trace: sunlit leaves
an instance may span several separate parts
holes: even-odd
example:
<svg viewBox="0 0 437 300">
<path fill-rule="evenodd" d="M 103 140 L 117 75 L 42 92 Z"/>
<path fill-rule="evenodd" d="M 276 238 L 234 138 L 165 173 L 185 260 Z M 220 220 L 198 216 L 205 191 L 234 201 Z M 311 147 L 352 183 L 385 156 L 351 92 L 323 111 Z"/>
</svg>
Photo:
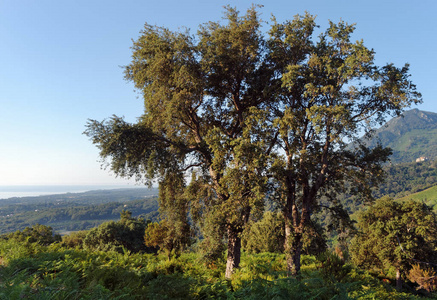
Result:
<svg viewBox="0 0 437 300">
<path fill-rule="evenodd" d="M 358 224 L 360 232 L 353 240 L 351 246 L 351 250 L 353 261 L 359 266 L 369 269 L 377 269 L 387 274 L 391 268 L 396 268 L 404 271 L 408 271 L 414 263 L 436 263 L 437 255 L 435 251 L 437 244 L 436 235 L 437 231 L 436 222 L 436 217 L 431 208 L 421 203 L 410 200 L 400 203 L 394 201 L 388 198 L 380 199 L 375 205 L 360 214 Z"/>
</svg>

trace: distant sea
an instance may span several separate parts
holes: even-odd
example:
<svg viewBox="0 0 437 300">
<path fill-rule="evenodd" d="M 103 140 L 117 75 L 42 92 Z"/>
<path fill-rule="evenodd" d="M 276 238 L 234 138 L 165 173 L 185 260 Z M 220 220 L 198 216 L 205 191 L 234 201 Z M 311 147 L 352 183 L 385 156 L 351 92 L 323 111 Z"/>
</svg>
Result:
<svg viewBox="0 0 437 300">
<path fill-rule="evenodd" d="M 105 190 L 127 188 L 140 188 L 145 186 L 125 185 L 60 185 L 15 185 L 13 186 L 0 186 L 0 199 L 6 199 L 16 197 L 29 197 L 38 196 L 59 194 L 72 193 L 79 193 L 94 190 Z"/>
</svg>

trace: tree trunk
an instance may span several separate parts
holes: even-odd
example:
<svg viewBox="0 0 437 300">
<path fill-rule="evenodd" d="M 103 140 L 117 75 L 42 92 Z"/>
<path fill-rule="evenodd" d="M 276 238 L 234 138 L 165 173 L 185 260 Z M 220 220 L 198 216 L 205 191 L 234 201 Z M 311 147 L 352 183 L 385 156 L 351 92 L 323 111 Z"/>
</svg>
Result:
<svg viewBox="0 0 437 300">
<path fill-rule="evenodd" d="M 302 242 L 302 234 L 297 232 L 292 233 L 293 229 L 286 221 L 285 230 L 285 239 L 284 248 L 286 256 L 287 265 L 287 269 L 288 275 L 294 277 L 299 275 L 301 266 L 301 262 L 300 261 L 303 243 Z"/>
<path fill-rule="evenodd" d="M 228 228 L 228 237 L 227 256 L 227 260 L 225 276 L 226 279 L 231 279 L 234 269 L 239 267 L 241 255 L 241 238 L 238 233 L 237 231 L 233 230 L 230 228 Z"/>
<path fill-rule="evenodd" d="M 301 266 L 300 261 L 303 244 L 302 237 L 302 226 L 299 226 L 301 221 L 299 215 L 298 208 L 296 204 L 295 197 L 295 186 L 293 178 L 287 177 L 286 187 L 287 187 L 286 203 L 283 209 L 283 213 L 285 224 L 285 232 L 284 251 L 286 256 L 287 266 L 287 271 L 289 276 L 298 276 L 300 272 L 300 268 Z"/>
<path fill-rule="evenodd" d="M 302 235 L 303 234 L 299 233 L 295 235 L 294 240 L 291 246 L 290 253 L 290 257 L 292 264 L 288 266 L 288 272 L 291 276 L 295 277 L 299 275 L 300 274 L 301 262 L 301 255 L 303 243 L 302 242 Z"/>
<path fill-rule="evenodd" d="M 399 268 L 397 268 L 396 271 L 396 287 L 397 291 L 401 291 L 402 289 L 402 282 L 401 273 Z"/>
<path fill-rule="evenodd" d="M 285 228 L 285 232 L 284 251 L 286 256 L 287 266 L 287 271 L 289 276 L 295 276 L 299 275 L 301 266 L 300 261 L 303 244 L 301 226 L 296 226 L 298 222 L 297 208 L 294 204 L 292 207 L 289 206 L 285 208 L 284 212 Z"/>
</svg>

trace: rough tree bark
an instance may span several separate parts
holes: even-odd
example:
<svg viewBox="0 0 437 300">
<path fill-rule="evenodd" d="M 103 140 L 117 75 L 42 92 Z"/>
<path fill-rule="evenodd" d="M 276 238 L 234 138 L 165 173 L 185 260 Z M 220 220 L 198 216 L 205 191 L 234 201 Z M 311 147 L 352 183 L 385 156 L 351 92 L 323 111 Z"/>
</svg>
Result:
<svg viewBox="0 0 437 300">
<path fill-rule="evenodd" d="M 241 255 L 241 238 L 238 231 L 228 226 L 227 233 L 228 231 L 227 260 L 225 276 L 226 279 L 231 279 L 231 277 L 236 267 L 237 269 L 240 263 Z"/>
</svg>

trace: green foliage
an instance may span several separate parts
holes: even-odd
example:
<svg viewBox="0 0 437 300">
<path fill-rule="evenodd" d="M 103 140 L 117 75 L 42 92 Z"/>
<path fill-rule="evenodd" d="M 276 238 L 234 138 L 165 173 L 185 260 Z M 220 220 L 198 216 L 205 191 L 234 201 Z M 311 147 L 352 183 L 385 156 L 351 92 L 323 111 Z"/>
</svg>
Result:
<svg viewBox="0 0 437 300">
<path fill-rule="evenodd" d="M 437 185 L 435 186 L 425 190 L 400 198 L 396 200 L 400 202 L 409 200 L 410 199 L 421 202 L 423 202 L 434 209 L 435 212 L 437 209 Z"/>
<path fill-rule="evenodd" d="M 436 165 L 437 161 L 430 160 L 423 162 L 415 162 L 392 164 L 385 165 L 383 168 L 384 176 L 384 181 L 376 187 L 372 188 L 372 196 L 376 199 L 385 196 L 389 196 L 392 198 L 401 200 L 413 199 L 423 201 L 430 206 L 435 207 L 437 190 L 437 170 Z M 338 200 L 347 209 L 348 213 L 353 213 L 363 208 L 366 203 L 365 199 L 358 195 L 346 194 L 339 195 Z"/>
<path fill-rule="evenodd" d="M 281 253 L 284 251 L 284 221 L 281 213 L 275 213 L 270 211 L 264 212 L 263 219 L 248 225 L 243 233 L 242 242 L 242 246 L 244 250 L 250 253 L 260 253 L 264 252 Z"/>
<path fill-rule="evenodd" d="M 279 212 L 266 211 L 260 221 L 249 223 L 242 235 L 242 246 L 244 250 L 250 253 L 261 253 L 265 252 L 278 253 L 283 253 L 285 240 L 284 235 L 284 221 L 283 214 Z M 302 250 L 304 254 L 311 254 L 315 255 L 325 251 L 327 247 L 323 230 L 320 225 L 312 222 L 312 226 L 307 228 L 303 236 L 303 248 Z"/>
<path fill-rule="evenodd" d="M 157 248 L 168 256 L 168 260 L 172 255 L 179 256 L 184 249 L 190 244 L 190 236 L 180 234 L 175 224 L 173 224 L 166 220 L 162 220 L 161 222 L 157 223 L 151 223 L 146 227 L 144 235 L 144 242 L 147 247 Z"/>
<path fill-rule="evenodd" d="M 376 185 L 382 181 L 382 165 L 392 152 L 380 145 L 370 148 L 359 142 L 348 147 L 345 142 L 345 138 L 355 142 L 361 129 L 370 135 L 372 125 L 384 123 L 386 117 L 399 114 L 411 104 L 420 102 L 420 96 L 409 79 L 408 65 L 398 68 L 391 64 L 380 67 L 375 65 L 373 50 L 366 47 L 362 41 L 352 42 L 351 38 L 356 26 L 341 21 L 337 23 L 332 22 L 317 38 L 313 37 L 316 26 L 315 17 L 307 13 L 303 16 L 297 16 L 292 20 L 280 23 L 275 20 L 269 32 L 268 53 L 275 76 L 272 80 L 272 92 L 275 96 L 272 101 L 277 109 L 272 111 L 273 124 L 277 130 L 277 145 L 279 149 L 272 170 L 279 188 L 277 199 L 284 212 L 286 249 L 290 274 L 298 274 L 300 268 L 299 259 L 303 244 L 302 240 L 305 230 L 310 226 L 312 213 L 322 204 L 330 210 L 339 207 L 337 195 L 342 192 L 365 195 L 366 199 L 371 196 L 371 186 Z"/>
<path fill-rule="evenodd" d="M 88 233 L 88 231 L 79 231 L 77 232 L 73 232 L 67 235 L 62 236 L 62 245 L 68 248 L 77 248 L 82 249 L 83 247 L 83 242 L 86 237 Z"/>
<path fill-rule="evenodd" d="M 432 292 L 437 290 L 437 282 L 436 273 L 432 268 L 428 267 L 422 267 L 418 264 L 414 264 L 410 270 L 407 277 L 410 281 L 418 284 L 420 286 L 416 289 L 424 289 L 429 292 Z"/>
<path fill-rule="evenodd" d="M 367 273 L 353 268 L 340 281 L 333 281 L 322 276 L 323 263 L 312 256 L 303 256 L 302 262 L 304 270 L 300 279 L 286 278 L 286 264 L 284 255 L 269 253 L 253 255 L 242 254 L 241 268 L 234 274 L 232 281 L 223 280 L 224 265 L 216 265 L 219 270 L 206 268 L 204 264 L 199 263 L 199 255 L 195 253 L 183 253 L 180 257 L 169 260 L 163 255 L 142 254 L 138 253 L 92 252 L 77 249 L 73 250 L 63 248 L 59 244 L 48 246 L 15 241 L 13 246 L 10 240 L 0 240 L 0 257 L 8 257 L 0 263 L 0 299 L 130 299 L 306 299 L 421 299 L 411 294 L 396 292 L 393 288 Z M 15 248 L 13 252 L 8 250 L 11 245 Z"/>
<path fill-rule="evenodd" d="M 101 157 L 109 161 L 109 167 L 120 176 L 137 178 L 151 184 L 154 179 L 165 183 L 169 174 L 181 174 L 187 170 L 198 167 L 197 177 L 215 192 L 212 201 L 208 203 L 194 195 L 190 197 L 202 211 L 202 218 L 207 219 L 211 218 L 226 226 L 226 230 L 214 231 L 220 239 L 227 238 L 236 242 L 228 243 L 228 254 L 233 262 L 229 264 L 238 266 L 239 236 L 248 220 L 251 210 L 262 208 L 266 181 L 265 170 L 267 166 L 268 156 L 264 155 L 270 146 L 268 132 L 272 130 L 267 125 L 268 114 L 261 110 L 259 106 L 267 100 L 262 91 L 265 84 L 264 78 L 270 74 L 264 72 L 265 48 L 260 28 L 261 23 L 255 7 L 250 8 L 243 17 L 235 9 L 227 7 L 225 13 L 226 23 L 212 22 L 202 25 L 194 38 L 189 32 L 173 32 L 165 28 L 146 24 L 139 38 L 133 44 L 132 62 L 125 69 L 125 78 L 133 82 L 144 98 L 145 112 L 136 124 L 130 124 L 115 116 L 108 121 L 89 121 L 86 133 L 99 148 Z M 202 232 L 205 237 L 214 230 L 207 229 Z"/>
<path fill-rule="evenodd" d="M 169 258 L 171 254 L 179 255 L 184 250 L 188 248 L 193 242 L 193 231 L 189 222 L 189 198 L 185 190 L 185 184 L 184 173 L 175 172 L 168 172 L 159 183 L 159 207 L 160 215 L 163 220 L 158 224 L 154 224 L 154 227 L 148 226 L 145 233 L 145 241 L 147 246 L 149 244 L 155 247 L 159 246 L 160 249 L 167 252 Z"/>
<path fill-rule="evenodd" d="M 321 274 L 324 279 L 333 282 L 337 282 L 343 280 L 348 274 L 351 270 L 351 267 L 345 264 L 345 261 L 336 254 L 329 251 L 325 251 L 325 252 L 318 255 L 318 259 L 321 263 Z"/>
<path fill-rule="evenodd" d="M 49 245 L 53 243 L 61 241 L 61 237 L 59 234 L 55 234 L 50 226 L 47 226 L 39 224 L 35 224 L 34 226 L 30 227 L 26 227 L 24 230 L 20 231 L 19 230 L 13 233 L 7 234 L 2 235 L 1 238 L 6 239 L 11 239 L 16 240 L 21 242 L 25 241 L 31 243 L 37 243 L 41 245 Z"/>
<path fill-rule="evenodd" d="M 289 257 L 290 272 L 298 273 L 304 233 L 310 232 L 312 212 L 318 209 L 321 197 L 325 196 L 333 207 L 338 206 L 335 195 L 349 187 L 352 192 L 371 196 L 371 186 L 380 182 L 382 177 L 381 166 L 392 152 L 380 146 L 369 148 L 359 143 L 348 149 L 344 139 L 355 141 L 362 129 L 370 135 L 371 126 L 383 123 L 388 116 L 399 115 L 408 105 L 421 102 L 421 96 L 409 78 L 409 65 L 397 68 L 392 63 L 381 67 L 374 65 L 374 51 L 365 47 L 362 41 L 350 41 L 356 26 L 342 22 L 330 22 L 328 28 L 315 38 L 315 17 L 307 14 L 279 24 L 274 18 L 267 36 L 263 35 L 257 7 L 253 6 L 243 15 L 231 7 L 225 7 L 224 22 L 210 22 L 201 26 L 196 35 L 191 35 L 188 30 L 176 32 L 147 24 L 133 45 L 132 61 L 125 69 L 125 78 L 133 82 L 144 98 L 144 114 L 133 125 L 116 116 L 104 121 L 90 120 L 85 133 L 100 150 L 100 155 L 117 175 L 136 178 L 150 184 L 157 179 L 175 207 L 182 205 L 185 216 L 185 198 L 190 200 L 195 213 L 202 216 L 192 219 L 201 220 L 198 224 L 212 252 L 210 258 L 218 257 L 223 239 L 228 242 L 226 278 L 230 278 L 234 267 L 239 267 L 241 236 L 252 214 L 261 215 L 268 189 L 274 189 L 285 218 L 285 250 Z M 193 184 L 203 183 L 203 187 L 197 191 L 180 183 L 183 173 L 191 169 L 195 174 Z M 163 199 L 162 212 L 168 213 L 171 206 Z M 202 197 L 209 188 L 208 198 Z"/>
<path fill-rule="evenodd" d="M 226 228 L 223 215 L 221 211 L 217 211 L 216 212 L 217 208 L 212 208 L 209 213 L 209 217 L 202 220 L 201 221 L 202 234 L 204 235 L 203 239 L 198 243 L 198 250 L 201 255 L 203 261 L 207 264 L 211 265 L 215 265 L 222 262 L 226 248 L 225 240 L 223 237 L 226 232 Z"/>
<path fill-rule="evenodd" d="M 436 263 L 437 259 L 436 247 L 437 245 L 437 224 L 436 215 L 432 212 L 431 208 L 422 203 L 416 202 L 411 200 L 400 203 L 394 201 L 387 197 L 380 200 L 359 215 L 359 220 L 358 225 L 360 232 L 351 242 L 350 251 L 352 260 L 355 264 L 368 270 L 376 270 L 382 272 L 387 275 L 393 276 L 396 270 L 400 270 L 405 275 L 415 262 Z"/>
<path fill-rule="evenodd" d="M 375 191 L 375 197 L 379 198 L 385 195 L 395 198 L 400 198 L 409 194 L 424 190 L 437 184 L 437 168 L 435 167 L 436 161 L 426 161 L 418 163 L 415 162 L 405 163 L 388 166 L 385 169 L 386 177 L 383 184 Z M 428 199 L 432 199 L 430 194 Z"/>
<path fill-rule="evenodd" d="M 121 219 L 117 222 L 112 221 L 104 223 L 98 227 L 90 230 L 83 240 L 83 247 L 88 250 L 101 251 L 106 251 L 113 250 L 121 253 L 125 251 L 138 252 L 143 252 L 149 250 L 144 244 L 143 235 L 147 225 L 147 222 L 143 219 L 131 218 L 131 212 L 127 211 L 122 211 L 121 215 Z"/>
</svg>

